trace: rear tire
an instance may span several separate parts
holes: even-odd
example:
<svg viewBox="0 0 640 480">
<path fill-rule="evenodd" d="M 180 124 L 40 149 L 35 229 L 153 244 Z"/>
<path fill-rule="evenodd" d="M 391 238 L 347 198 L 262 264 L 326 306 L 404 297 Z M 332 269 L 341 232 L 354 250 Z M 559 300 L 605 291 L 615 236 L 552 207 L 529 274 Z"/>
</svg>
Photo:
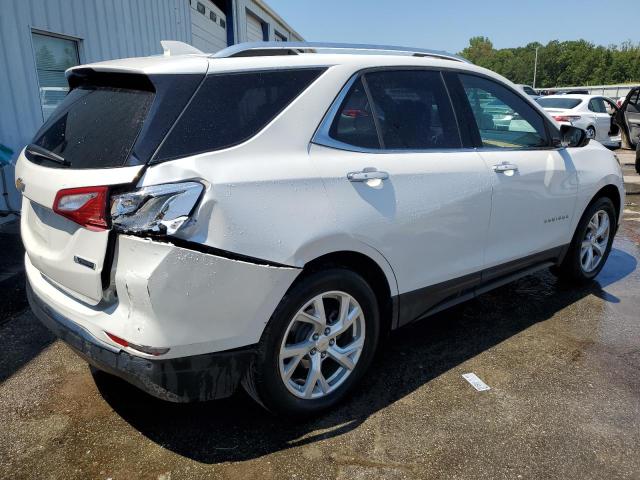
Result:
<svg viewBox="0 0 640 480">
<path fill-rule="evenodd" d="M 595 140 L 596 138 L 596 132 L 595 127 L 591 126 L 588 126 L 586 130 L 588 138 Z"/>
<path fill-rule="evenodd" d="M 581 218 L 569 248 L 561 264 L 552 269 L 553 273 L 563 279 L 580 284 L 587 283 L 597 276 L 603 267 L 609 255 L 616 230 L 617 223 L 614 205 L 608 197 L 601 197 L 590 204 Z"/>
<path fill-rule="evenodd" d="M 371 363 L 378 343 L 380 325 L 378 304 L 373 290 L 361 276 L 349 270 L 341 268 L 333 268 L 312 273 L 298 281 L 283 298 L 271 318 L 260 340 L 256 357 L 243 380 L 243 386 L 254 399 L 272 413 L 296 417 L 313 415 L 332 407 L 342 400 L 359 381 Z M 323 318 L 327 321 L 316 321 Z"/>
</svg>

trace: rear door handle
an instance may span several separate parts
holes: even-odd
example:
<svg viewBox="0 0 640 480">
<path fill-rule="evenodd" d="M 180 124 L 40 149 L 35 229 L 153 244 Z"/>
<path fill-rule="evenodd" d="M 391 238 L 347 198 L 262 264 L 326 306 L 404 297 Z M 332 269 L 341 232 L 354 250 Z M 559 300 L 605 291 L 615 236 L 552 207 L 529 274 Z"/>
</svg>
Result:
<svg viewBox="0 0 640 480">
<path fill-rule="evenodd" d="M 496 172 L 505 173 L 505 172 L 514 171 L 512 172 L 518 171 L 518 166 L 514 164 L 508 163 L 500 163 L 502 164 L 493 165 L 492 169 Z"/>
<path fill-rule="evenodd" d="M 347 175 L 347 179 L 352 182 L 365 182 L 369 180 L 373 180 L 377 179 L 384 180 L 388 179 L 389 175 L 387 172 L 379 171 L 361 171 L 357 172 L 349 172 Z"/>
</svg>

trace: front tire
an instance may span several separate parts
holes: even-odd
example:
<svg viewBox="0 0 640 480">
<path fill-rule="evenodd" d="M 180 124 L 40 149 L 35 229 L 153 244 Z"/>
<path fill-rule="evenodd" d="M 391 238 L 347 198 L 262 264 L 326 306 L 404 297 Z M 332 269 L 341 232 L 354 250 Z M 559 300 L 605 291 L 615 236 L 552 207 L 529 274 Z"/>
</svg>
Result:
<svg viewBox="0 0 640 480">
<path fill-rule="evenodd" d="M 591 126 L 588 126 L 586 130 L 588 138 L 591 139 L 595 140 L 596 138 L 596 132 L 595 127 Z"/>
<path fill-rule="evenodd" d="M 378 305 L 374 292 L 364 279 L 354 272 L 341 268 L 333 268 L 306 275 L 284 296 L 266 327 L 259 344 L 257 354 L 243 382 L 244 387 L 252 397 L 272 413 L 284 415 L 305 416 L 316 414 L 337 404 L 358 382 L 371 363 L 378 343 L 380 319 Z"/>
<path fill-rule="evenodd" d="M 616 230 L 616 222 L 615 208 L 611 200 L 607 197 L 601 197 L 596 200 L 587 208 L 580 221 L 565 257 L 560 265 L 554 268 L 553 272 L 562 278 L 577 283 L 586 283 L 595 278 L 602 269 L 609 255 Z"/>
</svg>

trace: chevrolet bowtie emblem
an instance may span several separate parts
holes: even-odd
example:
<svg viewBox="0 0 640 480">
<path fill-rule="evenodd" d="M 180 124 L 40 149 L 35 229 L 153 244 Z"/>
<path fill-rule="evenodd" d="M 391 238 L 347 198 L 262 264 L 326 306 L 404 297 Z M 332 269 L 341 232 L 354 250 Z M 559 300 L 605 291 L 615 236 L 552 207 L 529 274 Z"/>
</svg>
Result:
<svg viewBox="0 0 640 480">
<path fill-rule="evenodd" d="M 15 181 L 15 185 L 18 191 L 22 193 L 23 192 L 24 192 L 26 186 L 22 178 L 18 177 Z"/>
</svg>

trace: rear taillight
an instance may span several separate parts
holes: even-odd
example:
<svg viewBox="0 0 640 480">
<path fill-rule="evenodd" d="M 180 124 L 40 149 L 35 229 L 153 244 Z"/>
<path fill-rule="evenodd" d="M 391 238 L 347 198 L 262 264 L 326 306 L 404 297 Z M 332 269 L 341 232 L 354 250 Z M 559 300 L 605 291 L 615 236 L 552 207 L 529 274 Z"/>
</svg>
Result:
<svg viewBox="0 0 640 480">
<path fill-rule="evenodd" d="M 108 229 L 108 224 L 106 215 L 108 192 L 108 186 L 96 186 L 94 187 L 85 187 L 65 189 L 58 191 L 54 200 L 53 209 L 54 212 L 69 219 L 90 230 L 98 231 Z"/>
<path fill-rule="evenodd" d="M 147 186 L 131 192 L 110 195 L 110 224 L 116 231 L 130 233 L 173 234 L 189 219 L 204 189 L 201 183 L 191 181 L 187 182 Z M 110 227 L 106 210 L 109 202 L 109 187 L 104 186 L 61 189 L 56 195 L 53 208 L 54 212 L 67 218 L 90 230 L 104 230 Z"/>
<path fill-rule="evenodd" d="M 574 116 L 558 115 L 554 115 L 553 117 L 556 121 L 561 122 L 573 122 L 578 120 L 582 117 L 578 116 Z"/>
<path fill-rule="evenodd" d="M 204 189 L 201 183 L 191 181 L 179 183 L 156 185 L 144 187 L 132 192 L 113 195 L 111 199 L 111 222 L 115 230 L 128 233 L 173 234 L 189 219 Z"/>
</svg>

